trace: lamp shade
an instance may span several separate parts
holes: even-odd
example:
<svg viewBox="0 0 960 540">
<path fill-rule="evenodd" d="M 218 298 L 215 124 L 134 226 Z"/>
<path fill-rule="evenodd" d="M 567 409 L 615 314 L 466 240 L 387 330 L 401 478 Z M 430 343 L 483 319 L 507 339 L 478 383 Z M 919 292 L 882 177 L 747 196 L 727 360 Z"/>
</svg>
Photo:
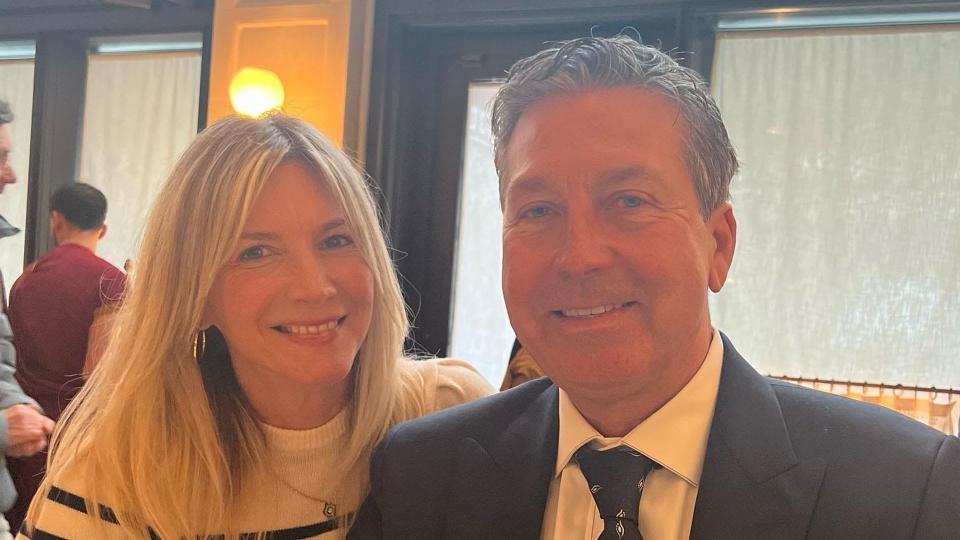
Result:
<svg viewBox="0 0 960 540">
<path fill-rule="evenodd" d="M 273 71 L 257 68 L 247 67 L 238 71 L 232 79 L 229 89 L 229 93 L 232 106 L 237 113 L 249 116 L 256 117 L 268 111 L 279 109 L 284 104 L 284 88 L 279 78 Z"/>
</svg>

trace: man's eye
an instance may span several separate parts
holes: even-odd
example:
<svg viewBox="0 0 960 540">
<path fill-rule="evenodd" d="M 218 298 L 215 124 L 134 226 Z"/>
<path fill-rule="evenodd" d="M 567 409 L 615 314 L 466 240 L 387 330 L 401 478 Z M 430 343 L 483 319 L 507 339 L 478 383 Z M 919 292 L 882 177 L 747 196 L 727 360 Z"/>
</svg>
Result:
<svg viewBox="0 0 960 540">
<path fill-rule="evenodd" d="M 253 246 L 242 250 L 237 260 L 242 261 L 252 261 L 260 259 L 267 255 L 266 247 L 262 246 Z"/>
<path fill-rule="evenodd" d="M 626 195 L 619 198 L 619 203 L 622 207 L 631 208 L 635 208 L 643 205 L 645 201 L 641 197 L 629 195 Z"/>
<path fill-rule="evenodd" d="M 341 235 L 335 235 L 325 238 L 321 243 L 321 247 L 328 249 L 332 249 L 350 246 L 355 242 L 349 236 L 340 234 Z"/>
<path fill-rule="evenodd" d="M 541 218 L 546 216 L 550 214 L 550 209 L 545 206 L 535 206 L 525 210 L 522 214 L 522 217 L 533 218 Z"/>
</svg>

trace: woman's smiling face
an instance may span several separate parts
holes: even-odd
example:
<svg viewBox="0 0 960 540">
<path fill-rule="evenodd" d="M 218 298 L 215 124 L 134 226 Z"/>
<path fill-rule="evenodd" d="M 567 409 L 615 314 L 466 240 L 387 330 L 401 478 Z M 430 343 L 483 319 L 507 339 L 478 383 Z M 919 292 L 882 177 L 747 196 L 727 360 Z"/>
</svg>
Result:
<svg viewBox="0 0 960 540">
<path fill-rule="evenodd" d="M 226 339 L 238 381 L 254 403 L 264 398 L 305 390 L 323 392 L 344 404 L 348 395 L 349 373 L 370 325 L 374 292 L 373 276 L 360 248 L 354 242 L 354 235 L 344 210 L 319 174 L 301 163 L 293 161 L 281 164 L 270 176 L 250 212 L 230 261 L 218 274 L 207 302 L 204 325 L 216 325 Z"/>
</svg>

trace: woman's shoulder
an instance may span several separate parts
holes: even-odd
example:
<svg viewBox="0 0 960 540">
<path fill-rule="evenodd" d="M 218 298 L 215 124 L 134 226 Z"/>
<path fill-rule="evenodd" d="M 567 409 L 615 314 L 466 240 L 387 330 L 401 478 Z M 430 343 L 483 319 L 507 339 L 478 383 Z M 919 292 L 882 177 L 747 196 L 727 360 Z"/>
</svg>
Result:
<svg viewBox="0 0 960 540">
<path fill-rule="evenodd" d="M 494 390 L 488 381 L 469 363 L 462 360 L 447 358 L 438 358 L 425 360 L 407 360 L 401 363 L 402 368 L 413 373 L 418 384 L 419 398 L 425 407 L 424 414 L 471 401 L 494 394 Z"/>
<path fill-rule="evenodd" d="M 104 505 L 100 505 L 96 517 L 90 514 L 92 505 L 87 501 L 90 485 L 81 472 L 73 468 L 67 468 L 55 477 L 48 486 L 42 487 L 33 498 L 24 528 L 18 538 L 36 538 L 38 534 L 45 538 L 91 538 L 95 537 L 118 538 L 124 537 L 118 526 L 110 522 L 115 520 L 112 509 Z M 24 531 L 29 532 L 29 536 L 24 535 Z"/>
</svg>

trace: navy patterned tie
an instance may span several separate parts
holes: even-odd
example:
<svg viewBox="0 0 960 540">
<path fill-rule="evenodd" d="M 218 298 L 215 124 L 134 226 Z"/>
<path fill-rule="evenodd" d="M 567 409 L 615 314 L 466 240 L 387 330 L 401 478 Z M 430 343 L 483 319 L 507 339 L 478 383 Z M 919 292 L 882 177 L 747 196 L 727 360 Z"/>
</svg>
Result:
<svg viewBox="0 0 960 540">
<path fill-rule="evenodd" d="M 575 455 L 582 473 L 586 479 L 604 524 L 604 528 L 597 540 L 643 540 L 639 531 L 638 512 L 640 498 L 646 476 L 655 464 L 645 456 L 626 446 L 621 446 L 605 451 L 594 450 L 585 445 L 578 450 Z"/>
</svg>

